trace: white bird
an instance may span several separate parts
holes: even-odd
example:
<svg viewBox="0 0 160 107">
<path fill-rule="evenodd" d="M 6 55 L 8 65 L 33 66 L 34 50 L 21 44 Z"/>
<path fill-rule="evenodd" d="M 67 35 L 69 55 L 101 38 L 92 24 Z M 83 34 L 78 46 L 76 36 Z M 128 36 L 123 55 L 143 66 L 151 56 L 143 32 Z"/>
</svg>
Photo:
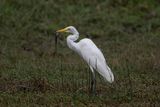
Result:
<svg viewBox="0 0 160 107">
<path fill-rule="evenodd" d="M 56 31 L 59 32 L 68 32 L 72 34 L 67 37 L 67 43 L 68 47 L 77 53 L 86 61 L 90 68 L 92 72 L 91 90 L 92 93 L 95 93 L 96 89 L 95 83 L 96 84 L 95 74 L 94 70 L 98 71 L 99 74 L 106 80 L 110 83 L 112 83 L 114 80 L 114 76 L 111 70 L 107 64 L 104 56 L 100 50 L 93 42 L 91 39 L 85 38 L 79 41 L 80 42 L 75 42 L 77 41 L 79 37 L 79 33 L 76 29 L 76 28 L 72 26 L 68 26 L 70 27 L 67 27 L 63 29 Z"/>
</svg>

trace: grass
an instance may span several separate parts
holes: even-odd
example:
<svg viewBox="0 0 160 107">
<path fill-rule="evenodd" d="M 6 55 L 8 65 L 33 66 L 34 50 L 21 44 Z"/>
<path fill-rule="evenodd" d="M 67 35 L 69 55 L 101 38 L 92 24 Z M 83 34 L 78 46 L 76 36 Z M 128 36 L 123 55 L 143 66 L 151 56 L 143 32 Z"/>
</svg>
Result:
<svg viewBox="0 0 160 107">
<path fill-rule="evenodd" d="M 160 9 L 158 1 L 148 0 L 129 0 L 131 1 L 123 0 L 98 0 L 88 1 L 84 0 L 78 1 L 70 0 L 66 1 L 44 0 L 1 0 L 0 7 L 0 106 L 46 106 L 79 106 L 81 107 L 86 106 L 95 107 L 99 106 L 120 107 L 128 107 L 133 106 L 148 107 L 153 106 L 158 107 L 160 100 L 159 82 L 160 68 L 160 32 Z M 89 69 L 80 57 L 70 50 L 66 45 L 65 38 L 59 38 L 58 43 L 57 54 L 55 54 L 54 34 L 55 30 L 65 27 L 73 24 L 81 34 L 80 38 L 84 38 L 87 34 L 91 38 L 102 51 L 115 76 L 115 81 L 113 84 L 105 83 L 101 77 L 97 73 L 97 96 L 91 96 L 89 93 L 90 71 Z"/>
</svg>

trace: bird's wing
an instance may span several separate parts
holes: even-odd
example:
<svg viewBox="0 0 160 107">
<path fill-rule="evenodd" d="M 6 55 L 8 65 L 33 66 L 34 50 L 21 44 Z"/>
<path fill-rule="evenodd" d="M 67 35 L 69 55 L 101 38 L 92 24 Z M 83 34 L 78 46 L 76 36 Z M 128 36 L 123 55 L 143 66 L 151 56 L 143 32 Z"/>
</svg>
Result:
<svg viewBox="0 0 160 107">
<path fill-rule="evenodd" d="M 106 61 L 102 53 L 98 47 L 97 49 L 97 46 L 89 39 L 83 39 L 78 43 L 79 49 L 79 54 L 88 64 L 88 65 L 92 67 L 100 73 L 100 75 L 102 75 L 107 81 L 112 82 L 114 81 L 114 78 L 113 74 L 111 70 L 106 63 Z"/>
</svg>

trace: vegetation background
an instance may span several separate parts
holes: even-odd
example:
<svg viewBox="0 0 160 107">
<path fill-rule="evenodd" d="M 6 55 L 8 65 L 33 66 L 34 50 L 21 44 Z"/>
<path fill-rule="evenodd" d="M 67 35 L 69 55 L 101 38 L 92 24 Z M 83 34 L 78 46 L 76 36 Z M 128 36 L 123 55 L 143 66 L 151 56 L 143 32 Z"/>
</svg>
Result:
<svg viewBox="0 0 160 107">
<path fill-rule="evenodd" d="M 10 106 L 24 107 L 27 106 L 59 106 L 64 107 L 77 106 L 81 107 L 85 106 L 92 107 L 132 107 L 158 107 L 160 104 L 160 28 L 160 0 L 65 0 L 0 0 L 0 103 L 1 107 Z M 63 28 L 70 25 L 75 26 L 81 34 L 81 38 L 90 37 L 102 51 L 107 59 L 108 64 L 111 68 L 115 76 L 115 81 L 113 84 L 105 83 L 101 77 L 97 74 L 97 95 L 92 97 L 89 93 L 90 72 L 88 67 L 78 55 L 70 50 L 66 45 L 65 38 L 61 36 L 59 37 L 58 42 L 57 53 L 55 54 L 54 32 L 58 29 Z"/>
</svg>

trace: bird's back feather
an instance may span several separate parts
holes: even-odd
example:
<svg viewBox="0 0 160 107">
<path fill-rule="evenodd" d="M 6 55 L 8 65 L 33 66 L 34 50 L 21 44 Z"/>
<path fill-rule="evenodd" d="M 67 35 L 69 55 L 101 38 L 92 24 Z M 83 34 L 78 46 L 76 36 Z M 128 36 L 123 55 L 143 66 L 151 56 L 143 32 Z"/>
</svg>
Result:
<svg viewBox="0 0 160 107">
<path fill-rule="evenodd" d="M 108 65 L 107 64 L 105 59 L 102 53 L 98 47 L 97 49 L 97 47 L 92 41 L 92 40 L 86 38 L 84 39 L 83 39 L 77 43 L 78 48 L 78 52 L 79 54 L 88 64 L 89 65 L 93 68 L 98 71 L 100 75 L 104 77 L 105 79 L 111 83 L 114 81 L 114 77 L 112 72 Z"/>
</svg>

